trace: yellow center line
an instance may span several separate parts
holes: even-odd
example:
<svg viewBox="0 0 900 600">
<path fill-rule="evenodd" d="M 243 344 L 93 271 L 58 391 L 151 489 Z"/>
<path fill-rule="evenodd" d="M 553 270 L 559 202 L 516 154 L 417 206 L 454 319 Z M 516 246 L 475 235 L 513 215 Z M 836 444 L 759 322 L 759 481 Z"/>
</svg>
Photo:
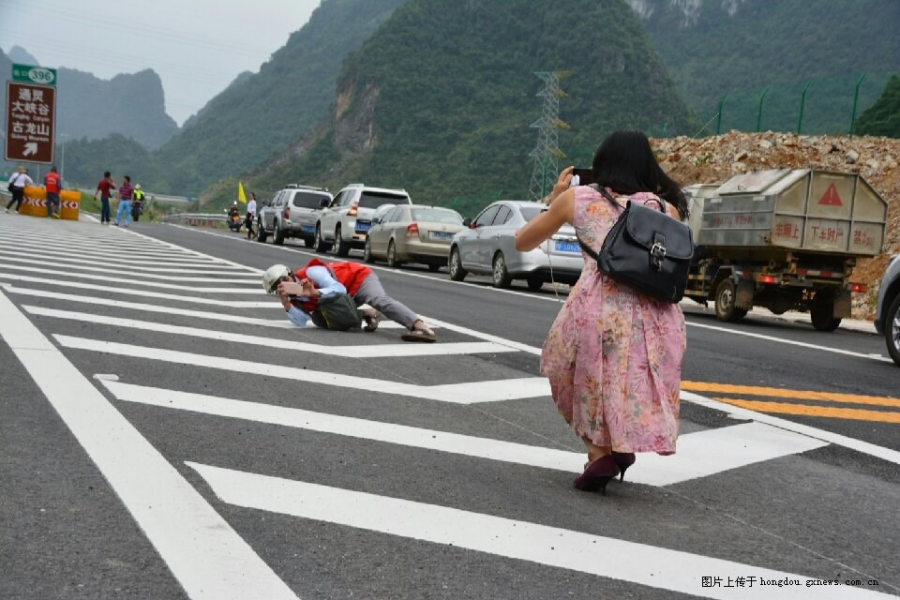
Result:
<svg viewBox="0 0 900 600">
<path fill-rule="evenodd" d="M 714 399 L 719 401 L 751 410 L 767 413 L 785 414 L 803 416 L 835 418 L 900 424 L 900 412 L 880 411 L 805 405 L 786 403 L 759 401 L 721 397 Z"/>
<path fill-rule="evenodd" d="M 758 387 L 727 384 L 700 382 L 682 381 L 681 389 L 686 391 L 734 394 L 769 397 L 838 402 L 850 404 L 876 405 L 900 408 L 900 399 L 865 395 L 857 395 L 827 392 L 809 391 L 801 391 L 769 387 Z"/>
</svg>

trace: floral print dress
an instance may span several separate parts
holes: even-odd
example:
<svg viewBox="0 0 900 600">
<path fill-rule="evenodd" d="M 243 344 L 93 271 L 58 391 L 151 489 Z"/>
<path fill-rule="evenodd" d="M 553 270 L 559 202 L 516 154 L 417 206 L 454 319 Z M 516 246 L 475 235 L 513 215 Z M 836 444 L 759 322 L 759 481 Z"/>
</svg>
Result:
<svg viewBox="0 0 900 600">
<path fill-rule="evenodd" d="M 619 452 L 641 452 L 674 453 L 678 432 L 679 398 L 682 358 L 687 345 L 684 318 L 679 305 L 659 302 L 603 275 L 597 268 L 596 261 L 584 253 L 585 265 L 581 275 L 556 319 L 544 344 L 540 371 L 549 378 L 553 398 L 559 411 L 578 436 L 589 439 L 593 444 Z M 608 232 L 620 213 L 594 189 L 581 185 L 575 189 L 575 228 L 580 239 L 598 253 Z M 629 199 L 655 205 L 656 195 L 639 193 Z M 677 211 L 669 205 L 669 213 L 677 217 Z"/>
</svg>

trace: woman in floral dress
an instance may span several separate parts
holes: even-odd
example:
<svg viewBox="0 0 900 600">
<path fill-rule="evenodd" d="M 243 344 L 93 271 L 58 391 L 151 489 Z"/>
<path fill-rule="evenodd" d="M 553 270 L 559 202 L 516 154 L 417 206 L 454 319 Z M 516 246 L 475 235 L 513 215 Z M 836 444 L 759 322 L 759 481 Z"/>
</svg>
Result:
<svg viewBox="0 0 900 600">
<path fill-rule="evenodd" d="M 550 380 L 553 399 L 563 417 L 585 444 L 589 457 L 583 474 L 573 482 L 578 489 L 605 492 L 606 483 L 635 463 L 635 452 L 675 453 L 678 430 L 679 398 L 682 359 L 687 344 L 683 314 L 677 304 L 659 302 L 609 278 L 599 271 L 595 260 L 584 254 L 585 268 L 552 327 L 543 348 L 541 370 Z M 610 135 L 597 150 L 592 166 L 594 182 L 606 188 L 624 209 L 628 199 L 657 208 L 657 195 L 665 200 L 670 216 L 684 220 L 688 207 L 679 186 L 661 171 L 646 137 L 638 132 L 619 131 Z M 552 236 L 565 223 L 573 224 L 580 239 L 598 254 L 605 237 L 621 212 L 593 188 L 583 185 L 570 188 L 572 166 L 563 171 L 547 200 L 550 208 L 527 224 L 517 235 L 516 248 L 530 251 Z"/>
</svg>

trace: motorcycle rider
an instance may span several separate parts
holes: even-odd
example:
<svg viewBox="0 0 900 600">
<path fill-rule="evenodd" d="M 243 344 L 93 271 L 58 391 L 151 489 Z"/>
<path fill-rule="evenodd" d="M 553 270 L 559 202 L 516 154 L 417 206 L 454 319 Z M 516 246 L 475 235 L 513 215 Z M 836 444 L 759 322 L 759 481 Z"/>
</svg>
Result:
<svg viewBox="0 0 900 600">
<path fill-rule="evenodd" d="M 229 228 L 235 231 L 239 231 L 241 219 L 240 218 L 240 211 L 237 200 L 233 201 L 233 205 L 229 208 L 228 217 Z"/>
</svg>

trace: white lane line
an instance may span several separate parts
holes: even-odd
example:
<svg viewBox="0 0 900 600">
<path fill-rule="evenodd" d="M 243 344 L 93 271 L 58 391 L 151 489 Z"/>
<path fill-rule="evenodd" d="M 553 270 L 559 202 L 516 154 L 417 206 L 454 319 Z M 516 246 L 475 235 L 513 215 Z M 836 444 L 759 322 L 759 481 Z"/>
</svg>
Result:
<svg viewBox="0 0 900 600">
<path fill-rule="evenodd" d="M 883 356 L 874 356 L 870 354 L 856 352 L 814 344 L 785 339 L 767 335 L 723 327 L 685 321 L 689 327 L 692 327 L 721 332 L 789 345 L 826 352 L 890 363 L 894 362 L 891 359 Z"/>
<path fill-rule="evenodd" d="M 682 391 L 680 395 L 680 399 L 723 412 L 736 419 L 751 420 L 809 437 L 818 440 L 853 450 L 881 459 L 894 464 L 900 465 L 900 451 L 890 449 L 828 431 L 800 424 L 767 414 L 753 411 L 701 396 L 692 392 Z"/>
<path fill-rule="evenodd" d="M 276 302 L 236 301 L 227 301 L 221 300 L 215 295 L 206 298 L 200 297 L 191 297 L 144 290 L 139 290 L 97 285 L 86 283 L 57 280 L 49 281 L 43 278 L 9 274 L 0 272 L 0 280 L 7 280 L 50 285 L 56 288 L 63 287 L 99 291 L 115 294 L 137 296 L 145 298 L 153 298 L 173 300 L 183 302 L 207 305 L 213 304 L 225 308 L 254 308 L 277 309 L 283 311 L 283 307 Z M 202 292 L 199 288 L 193 291 Z"/>
<path fill-rule="evenodd" d="M 257 276 L 249 274 L 240 274 L 241 278 L 224 278 L 172 275 L 174 274 L 149 273 L 138 270 L 129 265 L 114 266 L 97 266 L 105 262 L 95 260 L 61 259 L 57 257 L 45 256 L 38 258 L 34 253 L 30 254 L 33 258 L 23 258 L 0 250 L 0 264 L 9 263 L 17 263 L 42 266 L 53 265 L 60 268 L 103 273 L 108 273 L 126 269 L 130 276 L 181 282 L 210 283 L 227 283 L 239 285 L 249 285 L 260 286 Z M 205 275 L 212 275 L 217 273 L 204 272 Z M 224 275 L 230 274 L 220 273 Z"/>
<path fill-rule="evenodd" d="M 51 249 L 58 252 L 73 255 L 90 255 L 124 257 L 136 262 L 152 264 L 158 262 L 178 264 L 190 264 L 204 266 L 222 264 L 208 259 L 201 259 L 187 255 L 180 256 L 176 255 L 162 255 L 154 253 L 134 253 L 126 250 L 122 250 L 101 245 L 89 245 L 60 243 L 53 241 L 42 241 L 38 242 L 12 237 L 6 237 L 0 236 L 0 240 L 7 246 L 15 246 L 25 249 Z"/>
<path fill-rule="evenodd" d="M 17 287 L 0 283 L 0 288 L 5 288 L 9 293 L 32 297 L 60 300 L 69 303 L 81 303 L 93 306 L 104 306 L 115 308 L 171 315 L 184 316 L 207 320 L 221 321 L 248 327 L 257 326 L 285 329 L 297 328 L 285 318 L 276 320 L 247 317 L 235 314 L 219 313 L 186 309 L 164 306 L 115 300 L 93 296 L 86 296 Z"/>
<path fill-rule="evenodd" d="M 583 469 L 584 453 L 580 453 L 355 418 L 338 416 L 306 410 L 116 382 L 104 382 L 107 388 L 120 400 L 180 410 L 333 434 L 555 470 L 576 474 Z M 756 423 L 749 423 L 685 434 L 679 438 L 677 455 L 663 457 L 649 453 L 640 455 L 640 467 L 629 471 L 629 482 L 661 487 L 709 476 L 757 463 L 804 452 L 826 446 L 823 442 Z"/>
<path fill-rule="evenodd" d="M 232 261 L 227 260 L 190 249 L 168 242 L 164 242 L 155 238 L 133 231 L 128 231 L 127 234 L 153 241 L 178 250 L 191 254 L 191 255 L 217 261 L 217 262 L 233 266 L 242 270 L 258 274 L 262 274 L 264 270 L 254 268 Z"/>
<path fill-rule="evenodd" d="M 449 546 L 540 564 L 693 596 L 726 600 L 759 600 L 761 587 L 702 587 L 703 578 L 715 574 L 748 574 L 768 580 L 800 579 L 800 585 L 768 588 L 761 595 L 768 600 L 807 598 L 811 595 L 804 582 L 814 578 L 706 556 L 463 510 L 194 463 L 186 462 L 206 481 L 221 500 L 233 505 Z M 830 600 L 884 596 L 860 588 L 816 586 L 814 597 Z"/>
<path fill-rule="evenodd" d="M 94 249 L 114 250 L 130 254 L 147 254 L 158 256 L 182 257 L 185 253 L 167 248 L 153 248 L 144 243 L 138 243 L 118 241 L 110 238 L 96 239 L 60 234 L 48 231 L 35 231 L 30 234 L 36 236 L 48 234 L 53 236 L 46 240 L 42 240 L 42 243 L 51 243 L 57 246 L 74 247 Z M 0 239 L 7 241 L 14 241 L 21 238 L 21 233 L 6 233 L 0 232 Z"/>
<path fill-rule="evenodd" d="M 195 268 L 163 267 L 155 267 L 143 265 L 137 265 L 125 258 L 68 256 L 56 254 L 51 251 L 35 250 L 29 250 L 25 256 L 44 259 L 44 262 L 50 261 L 60 263 L 108 265 L 110 269 L 116 268 L 142 272 L 208 275 L 222 275 L 255 278 L 251 280 L 259 281 L 259 274 L 235 271 L 233 267 L 226 265 L 212 265 Z M 22 250 L 15 246 L 0 243 L 0 253 L 7 256 L 23 256 Z"/>
<path fill-rule="evenodd" d="M 208 294 L 225 295 L 252 295 L 256 296 L 267 295 L 260 284 L 251 288 L 245 287 L 208 287 L 193 285 L 181 285 L 155 281 L 145 281 L 127 277 L 120 277 L 68 271 L 67 267 L 47 268 L 9 264 L 0 260 L 0 268 L 7 270 L 24 272 L 28 273 L 53 275 L 55 277 L 65 277 L 105 282 L 117 283 L 171 290 Z M 104 272 L 104 269 L 97 269 Z M 242 282 L 245 286 L 247 282 Z"/>
<path fill-rule="evenodd" d="M 162 333 L 261 346 L 295 351 L 350 358 L 411 357 L 476 354 L 514 352 L 514 350 L 502 345 L 485 342 L 466 342 L 431 344 L 418 344 L 402 343 L 342 346 L 331 346 L 221 331 L 171 325 L 157 322 L 134 320 L 68 310 L 59 310 L 27 305 L 23 309 L 34 315 L 66 320 L 137 329 Z"/>
<path fill-rule="evenodd" d="M 550 388 L 547 379 L 540 377 L 517 378 L 439 385 L 422 385 L 379 379 L 347 375 L 302 368 L 267 364 L 215 356 L 169 350 L 70 336 L 53 334 L 58 343 L 66 348 L 104 353 L 229 371 L 236 373 L 252 374 L 384 394 L 390 394 L 458 404 L 469 404 L 483 402 L 492 402 L 549 396 Z"/>
<path fill-rule="evenodd" d="M 428 317 L 420 317 L 430 326 L 435 327 L 439 327 L 489 342 L 502 345 L 511 349 L 539 356 L 542 354 L 542 350 L 538 348 L 475 330 Z"/>
<path fill-rule="evenodd" d="M 0 292 L 0 334 L 97 467 L 192 600 L 243 600 L 247 598 L 263 598 L 275 600 L 297 600 L 296 596 L 255 552 L 178 472 L 115 408 L 16 307 L 4 294 Z"/>
</svg>

